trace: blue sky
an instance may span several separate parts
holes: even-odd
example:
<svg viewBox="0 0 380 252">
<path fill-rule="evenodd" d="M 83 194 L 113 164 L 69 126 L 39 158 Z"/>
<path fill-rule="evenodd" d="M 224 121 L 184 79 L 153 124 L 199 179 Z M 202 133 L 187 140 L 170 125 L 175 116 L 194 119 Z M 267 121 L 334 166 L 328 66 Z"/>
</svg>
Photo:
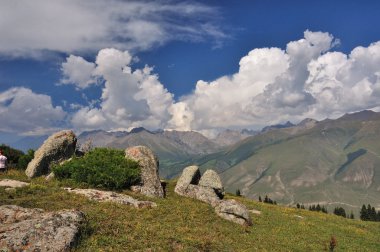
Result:
<svg viewBox="0 0 380 252">
<path fill-rule="evenodd" d="M 64 128 L 72 128 L 78 132 L 93 129 L 117 130 L 140 126 L 184 130 L 196 130 L 210 135 L 223 128 L 258 128 L 268 124 L 279 123 L 291 120 L 296 122 L 305 117 L 321 119 L 363 109 L 379 109 L 380 46 L 375 43 L 380 40 L 379 21 L 380 3 L 375 1 L 163 1 L 81 1 L 23 1 L 1 0 L 0 5 L 0 30 L 3 35 L 0 41 L 0 111 L 3 121 L 0 131 L 15 134 L 44 134 Z"/>
</svg>

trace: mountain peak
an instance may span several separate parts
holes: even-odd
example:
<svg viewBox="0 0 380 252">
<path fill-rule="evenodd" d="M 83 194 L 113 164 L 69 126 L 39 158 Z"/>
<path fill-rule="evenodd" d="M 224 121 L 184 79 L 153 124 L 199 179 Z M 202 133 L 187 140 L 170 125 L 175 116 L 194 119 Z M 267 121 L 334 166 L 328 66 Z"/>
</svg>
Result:
<svg viewBox="0 0 380 252">
<path fill-rule="evenodd" d="M 144 131 L 149 133 L 153 133 L 143 127 L 137 127 L 132 129 L 131 129 L 129 133 L 137 133 L 144 132 Z"/>
<path fill-rule="evenodd" d="M 371 110 L 363 110 L 363 111 L 351 113 L 347 113 L 338 119 L 343 120 L 358 120 L 363 121 L 376 119 L 380 118 L 380 113 L 375 112 Z"/>
</svg>

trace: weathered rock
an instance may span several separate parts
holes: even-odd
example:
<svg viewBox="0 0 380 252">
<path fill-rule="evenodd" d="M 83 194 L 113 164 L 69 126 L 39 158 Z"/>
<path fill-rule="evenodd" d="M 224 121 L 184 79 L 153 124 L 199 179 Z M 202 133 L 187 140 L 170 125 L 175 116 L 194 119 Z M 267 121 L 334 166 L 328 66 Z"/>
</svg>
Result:
<svg viewBox="0 0 380 252">
<path fill-rule="evenodd" d="M 24 187 L 29 185 L 29 183 L 24 182 L 16 180 L 7 179 L 4 179 L 0 180 L 0 187 L 18 188 Z"/>
<path fill-rule="evenodd" d="M 120 194 L 110 191 L 104 191 L 92 189 L 79 189 L 63 188 L 68 192 L 82 195 L 92 200 L 100 202 L 113 202 L 121 204 L 133 206 L 137 208 L 148 208 L 157 207 L 156 203 L 148 201 L 141 201 L 137 200 L 130 196 L 124 194 Z"/>
<path fill-rule="evenodd" d="M 50 173 L 50 168 L 51 164 L 55 163 L 59 163 L 70 158 L 74 154 L 77 140 L 75 134 L 70 130 L 65 130 L 54 134 L 47 139 L 43 144 L 35 153 L 34 159 L 29 163 L 25 172 L 27 176 L 31 178 L 36 176 L 45 175 Z"/>
<path fill-rule="evenodd" d="M 216 211 L 217 215 L 227 220 L 237 223 L 241 225 L 245 225 L 249 226 L 252 225 L 252 221 L 250 215 L 249 216 L 249 211 L 244 205 L 240 203 L 235 200 L 223 200 L 219 202 L 219 203 L 215 208 L 215 213 Z"/>
<path fill-rule="evenodd" d="M 52 172 L 47 176 L 46 176 L 45 180 L 48 181 L 50 181 L 54 179 L 55 177 L 55 176 L 54 172 Z"/>
<path fill-rule="evenodd" d="M 138 188 L 141 194 L 148 196 L 155 197 L 159 197 L 164 198 L 164 192 L 160 180 L 158 172 L 158 165 L 159 167 L 158 158 L 154 154 L 148 147 L 144 146 L 134 146 L 136 147 L 131 147 L 125 150 L 126 157 L 135 161 L 139 163 L 141 170 L 141 188 Z"/>
<path fill-rule="evenodd" d="M 243 225 L 253 225 L 247 208 L 243 205 L 234 200 L 221 200 L 224 195 L 224 188 L 218 174 L 212 170 L 207 170 L 201 178 L 198 166 L 189 166 L 184 169 L 176 185 L 175 190 L 176 193 L 182 196 L 193 198 L 209 204 L 215 208 L 215 212 L 221 217 L 230 221 Z"/>
<path fill-rule="evenodd" d="M 55 212 L 45 212 L 41 209 L 29 209 L 11 205 L 2 205 L 0 209 L 0 251 L 66 251 L 70 251 L 75 244 L 77 240 L 81 225 L 86 220 L 82 212 L 74 210 L 66 210 Z"/>
<path fill-rule="evenodd" d="M 208 187 L 204 187 L 190 184 L 187 188 L 186 191 L 185 196 L 193 198 L 209 204 L 214 207 L 218 204 L 220 200 L 213 189 Z"/>
<path fill-rule="evenodd" d="M 188 187 L 190 184 L 195 185 L 197 185 L 201 177 L 200 171 L 198 166 L 188 166 L 183 170 L 182 174 L 179 179 L 177 183 L 175 188 L 175 192 L 180 195 L 184 196 L 186 195 L 186 191 Z"/>
<path fill-rule="evenodd" d="M 214 189 L 216 194 L 217 194 L 220 199 L 223 199 L 224 195 L 224 188 L 222 184 L 221 180 L 218 174 L 213 170 L 206 170 L 206 171 L 202 176 L 199 182 L 199 185 L 204 187 L 208 187 Z"/>
</svg>

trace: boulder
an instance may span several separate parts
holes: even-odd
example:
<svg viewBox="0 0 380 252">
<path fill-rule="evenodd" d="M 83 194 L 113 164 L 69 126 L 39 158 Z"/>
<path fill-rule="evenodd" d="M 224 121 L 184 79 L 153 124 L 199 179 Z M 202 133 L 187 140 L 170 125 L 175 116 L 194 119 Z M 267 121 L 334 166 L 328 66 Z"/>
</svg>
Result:
<svg viewBox="0 0 380 252">
<path fill-rule="evenodd" d="M 159 162 L 158 164 L 158 159 L 154 153 L 146 146 L 137 146 L 133 147 L 125 149 L 126 158 L 131 159 L 139 163 L 141 170 L 141 185 L 133 188 L 137 191 L 144 195 L 152 197 L 157 197 L 164 198 L 164 191 L 160 181 L 158 170 Z"/>
<path fill-rule="evenodd" d="M 24 182 L 16 180 L 7 179 L 3 179 L 1 180 L 0 181 L 0 187 L 17 188 L 19 188 L 24 187 L 29 185 L 29 183 Z"/>
<path fill-rule="evenodd" d="M 59 163 L 70 158 L 74 153 L 76 148 L 76 144 L 77 140 L 75 134 L 70 130 L 65 130 L 54 134 L 47 139 L 42 145 L 35 153 L 34 159 L 29 163 L 25 172 L 28 177 L 30 178 L 42 175 L 50 174 L 50 168 L 53 163 Z"/>
<path fill-rule="evenodd" d="M 222 184 L 221 180 L 218 174 L 213 170 L 206 170 L 206 171 L 202 176 L 199 182 L 199 185 L 205 187 L 212 188 L 221 200 L 224 196 L 224 188 Z"/>
<path fill-rule="evenodd" d="M 184 196 L 186 195 L 186 191 L 188 187 L 190 184 L 195 185 L 197 185 L 201 177 L 200 171 L 198 166 L 189 166 L 184 169 L 177 183 L 175 188 L 175 192 L 180 195 Z"/>
<path fill-rule="evenodd" d="M 249 210 L 244 205 L 240 203 L 235 200 L 221 200 L 217 206 L 215 207 L 215 211 L 217 215 L 227 220 L 243 225 L 251 226 L 252 222 L 251 218 L 249 214 Z"/>
<path fill-rule="evenodd" d="M 190 184 L 187 188 L 185 194 L 185 196 L 193 198 L 209 204 L 214 207 L 218 204 L 220 200 L 213 189 L 208 187 L 204 187 Z"/>
<path fill-rule="evenodd" d="M 66 210 L 55 212 L 45 212 L 41 209 L 29 209 L 11 205 L 0 206 L 0 251 L 71 251 L 76 242 L 79 235 L 80 229 L 85 220 L 85 216 L 82 212 L 74 210 Z"/>
<path fill-rule="evenodd" d="M 124 194 L 120 194 L 110 191 L 104 191 L 92 189 L 79 189 L 63 188 L 70 193 L 74 193 L 77 194 L 82 195 L 92 200 L 100 202 L 114 202 L 120 204 L 129 205 L 138 208 L 148 208 L 157 207 L 156 203 L 148 201 L 140 201 L 135 199 L 130 196 Z"/>
</svg>

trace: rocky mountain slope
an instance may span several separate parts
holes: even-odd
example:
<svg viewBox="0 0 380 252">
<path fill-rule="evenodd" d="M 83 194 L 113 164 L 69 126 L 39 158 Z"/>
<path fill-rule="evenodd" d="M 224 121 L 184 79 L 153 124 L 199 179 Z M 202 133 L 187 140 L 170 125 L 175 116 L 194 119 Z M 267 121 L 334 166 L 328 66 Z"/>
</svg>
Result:
<svg viewBox="0 0 380 252">
<path fill-rule="evenodd" d="M 349 208 L 358 208 L 364 203 L 370 203 L 380 208 L 380 113 L 369 111 L 363 111 L 357 113 L 347 114 L 336 120 L 326 120 L 318 122 L 309 118 L 295 126 L 267 131 L 252 137 L 247 138 L 224 151 L 201 158 L 197 162 L 204 169 L 213 167 L 219 171 L 226 188 L 232 192 L 239 188 L 244 195 L 253 198 L 267 194 L 278 202 L 293 204 L 298 202 L 307 203 L 318 203 L 341 204 Z"/>
</svg>

